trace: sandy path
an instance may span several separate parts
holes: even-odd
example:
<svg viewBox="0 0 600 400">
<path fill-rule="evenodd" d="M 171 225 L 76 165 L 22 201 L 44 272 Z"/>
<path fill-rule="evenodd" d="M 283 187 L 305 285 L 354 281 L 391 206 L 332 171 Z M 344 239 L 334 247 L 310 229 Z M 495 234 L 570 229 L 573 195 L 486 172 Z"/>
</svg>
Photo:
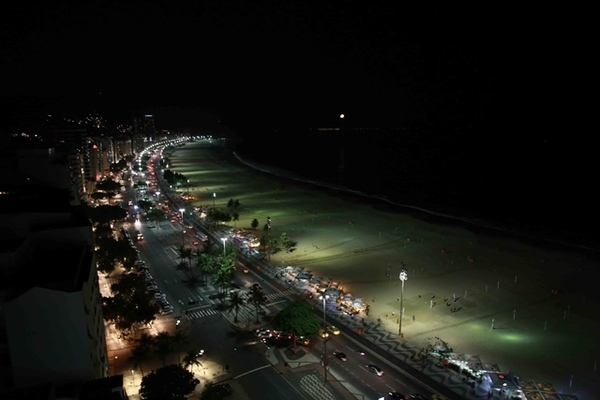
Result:
<svg viewBox="0 0 600 400">
<path fill-rule="evenodd" d="M 578 280 L 593 279 L 592 272 L 600 270 L 599 263 L 578 253 L 540 248 L 519 239 L 472 231 L 458 225 L 426 222 L 407 214 L 379 211 L 364 201 L 349 200 L 340 194 L 258 173 L 231 160 L 226 162 L 198 142 L 179 149 L 172 156 L 174 170 L 187 176 L 198 199 L 194 204 L 216 205 L 223 208 L 229 199 L 239 200 L 242 206 L 235 226 L 249 228 L 252 219 L 258 219 L 261 227 L 271 218 L 273 233 L 286 232 L 298 245 L 295 252 L 273 255 L 272 264 L 302 266 L 319 276 L 329 277 L 340 282 L 344 291 L 364 299 L 371 305 L 370 318 L 383 317 L 386 328 L 397 333 L 400 287 L 398 277 L 401 260 L 410 274 L 404 290 L 405 316 L 402 329 L 409 344 L 421 347 L 428 337 L 439 336 L 458 352 L 479 355 L 484 363 L 496 364 L 504 371 L 510 370 L 522 378 L 550 383 L 561 392 L 580 395 L 600 392 L 599 371 L 595 371 L 600 352 L 598 334 L 600 326 L 598 302 L 578 289 L 553 295 L 551 289 L 571 286 Z M 451 312 L 451 307 L 460 307 L 459 311 Z"/>
</svg>

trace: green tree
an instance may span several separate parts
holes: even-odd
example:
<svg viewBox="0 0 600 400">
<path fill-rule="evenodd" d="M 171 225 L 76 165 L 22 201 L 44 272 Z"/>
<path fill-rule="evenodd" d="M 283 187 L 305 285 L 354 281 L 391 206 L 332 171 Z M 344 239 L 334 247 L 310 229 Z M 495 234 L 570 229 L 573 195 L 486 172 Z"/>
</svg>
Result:
<svg viewBox="0 0 600 400">
<path fill-rule="evenodd" d="M 311 306 L 305 302 L 299 301 L 294 301 L 288 306 L 276 315 L 273 321 L 273 325 L 278 329 L 292 334 L 294 338 L 294 352 L 296 347 L 296 336 L 308 336 L 314 334 L 318 331 L 320 325 L 320 321 L 315 315 Z"/>
<path fill-rule="evenodd" d="M 178 365 L 180 362 L 180 357 L 181 349 L 182 345 L 189 343 L 189 340 L 186 334 L 181 330 L 177 330 L 172 336 L 172 340 L 175 347 L 177 351 L 177 359 Z"/>
<path fill-rule="evenodd" d="M 230 296 L 229 301 L 227 307 L 227 311 L 234 311 L 235 315 L 234 316 L 234 322 L 238 323 L 238 314 L 241 307 L 246 304 L 245 298 L 241 295 L 239 291 L 234 291 L 229 294 L 231 295 Z"/>
<path fill-rule="evenodd" d="M 248 296 L 248 303 L 252 305 L 255 309 L 256 313 L 256 323 L 259 323 L 259 312 L 265 304 L 264 295 L 263 289 L 257 286 L 253 286 L 250 290 Z"/>
<path fill-rule="evenodd" d="M 192 373 L 180 365 L 168 365 L 158 369 L 143 377 L 139 393 L 142 399 L 149 400 L 183 400 L 195 390 L 200 381 L 194 377 Z"/>
<path fill-rule="evenodd" d="M 133 368 L 137 370 L 138 366 L 143 377 L 144 374 L 143 367 L 142 363 L 150 360 L 151 349 L 141 345 L 138 345 L 131 350 L 131 354 L 128 360 L 133 363 Z"/>
<path fill-rule="evenodd" d="M 169 333 L 165 331 L 161 331 L 155 338 L 155 350 L 164 367 L 166 364 L 166 356 L 172 351 L 174 346 L 174 342 L 173 338 Z"/>
<path fill-rule="evenodd" d="M 120 183 L 113 180 L 109 178 L 107 178 L 97 183 L 96 182 L 96 186 L 97 190 L 105 191 L 106 192 L 110 191 L 115 192 L 119 191 L 121 187 Z"/>
<path fill-rule="evenodd" d="M 165 220 L 166 214 L 160 209 L 156 208 L 152 208 L 147 212 L 146 217 L 150 220 L 157 222 L 157 223 L 160 228 L 160 222 L 164 220 Z"/>
<path fill-rule="evenodd" d="M 90 220 L 94 223 L 100 223 L 109 224 L 113 222 L 125 219 L 127 212 L 122 208 L 118 206 L 110 205 L 102 205 L 97 207 L 86 207 L 86 214 Z"/>
<path fill-rule="evenodd" d="M 138 204 L 139 208 L 147 212 L 148 211 L 152 208 L 154 204 L 150 201 L 141 199 L 143 200 L 138 200 Z"/>
<path fill-rule="evenodd" d="M 254 230 L 256 230 L 259 225 L 259 222 L 256 218 L 251 221 L 251 228 Z"/>
<path fill-rule="evenodd" d="M 297 244 L 297 243 L 293 241 L 288 237 L 287 232 L 286 234 L 285 232 L 280 235 L 279 242 L 283 248 L 287 253 L 290 253 L 294 251 Z"/>
</svg>

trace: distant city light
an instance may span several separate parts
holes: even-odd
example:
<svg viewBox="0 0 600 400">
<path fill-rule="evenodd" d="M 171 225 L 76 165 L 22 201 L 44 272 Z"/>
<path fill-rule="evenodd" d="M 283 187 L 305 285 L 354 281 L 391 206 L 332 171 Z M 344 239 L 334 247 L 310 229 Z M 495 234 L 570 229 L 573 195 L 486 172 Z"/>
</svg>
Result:
<svg viewBox="0 0 600 400">
<path fill-rule="evenodd" d="M 339 118 L 342 119 L 346 118 L 344 117 L 346 116 L 342 113 L 343 114 L 340 114 Z"/>
</svg>

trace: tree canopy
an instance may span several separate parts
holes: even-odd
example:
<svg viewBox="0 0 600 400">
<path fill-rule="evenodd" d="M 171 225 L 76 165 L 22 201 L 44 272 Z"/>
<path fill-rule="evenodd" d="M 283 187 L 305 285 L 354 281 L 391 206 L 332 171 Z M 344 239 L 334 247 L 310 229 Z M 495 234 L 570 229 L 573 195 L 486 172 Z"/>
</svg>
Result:
<svg viewBox="0 0 600 400">
<path fill-rule="evenodd" d="M 312 307 L 306 303 L 301 301 L 295 301 L 275 316 L 273 323 L 276 328 L 284 332 L 291 333 L 300 336 L 307 336 L 315 334 L 318 330 L 320 325 L 320 321 L 314 313 Z"/>
<path fill-rule="evenodd" d="M 196 389 L 196 387 L 200 382 L 192 373 L 180 365 L 167 365 L 154 371 L 143 377 L 139 393 L 142 399 L 149 400 L 183 400 Z"/>
</svg>

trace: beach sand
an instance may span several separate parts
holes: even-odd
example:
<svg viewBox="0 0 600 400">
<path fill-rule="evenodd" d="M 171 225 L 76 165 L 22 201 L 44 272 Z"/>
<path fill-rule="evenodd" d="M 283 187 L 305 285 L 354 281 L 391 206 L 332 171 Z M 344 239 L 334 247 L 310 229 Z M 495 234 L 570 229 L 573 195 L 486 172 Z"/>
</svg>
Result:
<svg viewBox="0 0 600 400">
<path fill-rule="evenodd" d="M 409 274 L 404 286 L 402 331 L 408 344 L 421 349 L 431 336 L 442 338 L 455 352 L 478 355 L 485 364 L 496 364 L 501 371 L 517 374 L 521 379 L 552 384 L 558 392 L 577 395 L 580 399 L 595 398 L 600 390 L 597 362 L 600 355 L 599 332 L 600 301 L 593 297 L 593 284 L 581 286 L 581 282 L 593 282 L 598 275 L 599 262 L 587 253 L 546 245 L 484 229 L 474 229 L 466 224 L 439 218 L 421 217 L 421 213 L 393 210 L 380 203 L 258 172 L 236 161 L 225 150 L 203 142 L 195 142 L 178 149 L 171 155 L 172 169 L 190 179 L 190 191 L 198 198 L 191 204 L 225 208 L 229 199 L 240 200 L 239 221 L 231 222 L 235 227 L 249 229 L 253 218 L 259 221 L 259 233 L 270 216 L 273 235 L 285 233 L 298 244 L 294 252 L 272 255 L 270 264 L 303 267 L 317 276 L 329 277 L 339 282 L 344 291 L 364 300 L 372 307 L 368 318 L 375 320 L 381 315 L 385 329 L 398 334 L 399 297 L 401 292 L 399 274 L 403 264 Z"/>
</svg>

